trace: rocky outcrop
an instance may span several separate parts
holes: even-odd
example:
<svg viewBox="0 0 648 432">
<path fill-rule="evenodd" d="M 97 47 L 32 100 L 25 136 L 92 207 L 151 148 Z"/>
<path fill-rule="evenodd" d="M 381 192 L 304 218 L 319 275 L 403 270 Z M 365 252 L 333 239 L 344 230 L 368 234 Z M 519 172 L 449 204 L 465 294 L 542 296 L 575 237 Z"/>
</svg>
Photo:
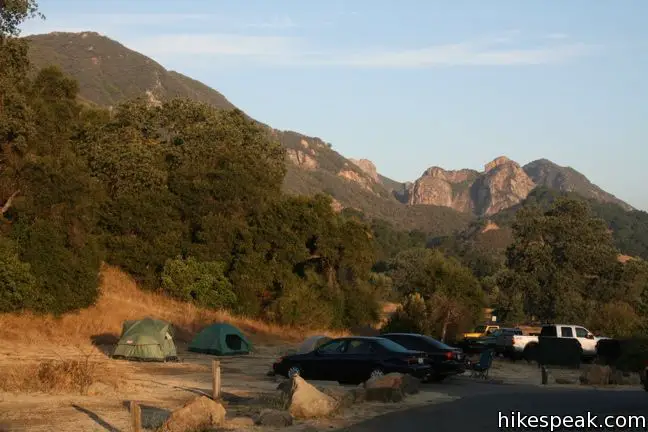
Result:
<svg viewBox="0 0 648 432">
<path fill-rule="evenodd" d="M 347 180 L 355 183 L 359 185 L 363 188 L 369 191 L 373 191 L 373 180 L 369 177 L 363 173 L 362 174 L 354 170 L 349 167 L 345 167 L 337 175 Z"/>
<path fill-rule="evenodd" d="M 439 167 L 432 167 L 426 170 L 423 174 L 408 190 L 408 204 L 423 204 L 449 207 L 462 212 L 472 212 L 480 216 L 493 214 L 519 203 L 536 185 L 518 164 L 505 156 L 500 156 L 485 165 L 483 172 L 468 169 L 456 170 L 445 170 Z"/>
<path fill-rule="evenodd" d="M 474 206 L 477 214 L 482 215 L 492 215 L 519 203 L 526 198 L 529 193 L 534 189 L 536 185 L 520 166 L 519 164 L 507 158 L 502 156 L 485 165 L 485 171 L 472 186 L 472 194 Z"/>
<path fill-rule="evenodd" d="M 317 169 L 319 165 L 317 161 L 314 156 L 306 152 L 301 150 L 291 149 L 286 149 L 287 155 L 290 161 L 302 169 L 311 170 Z"/>
<path fill-rule="evenodd" d="M 470 187 L 478 175 L 477 171 L 466 169 L 455 171 L 451 171 L 445 170 L 439 167 L 431 167 L 425 171 L 421 177 L 409 186 L 407 194 L 408 196 L 408 203 L 412 205 L 421 204 L 449 207 L 459 211 L 466 212 L 472 211 L 473 205 L 470 193 Z"/>
<path fill-rule="evenodd" d="M 372 179 L 375 183 L 379 183 L 380 181 L 376 166 L 370 160 L 366 159 L 358 159 L 360 160 L 352 159 L 348 159 Z"/>
</svg>

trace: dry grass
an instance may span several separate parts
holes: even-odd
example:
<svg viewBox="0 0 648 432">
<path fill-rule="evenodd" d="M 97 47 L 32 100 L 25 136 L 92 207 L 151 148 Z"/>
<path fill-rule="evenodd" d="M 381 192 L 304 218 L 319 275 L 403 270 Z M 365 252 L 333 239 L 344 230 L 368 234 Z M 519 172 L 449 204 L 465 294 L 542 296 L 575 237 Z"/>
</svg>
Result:
<svg viewBox="0 0 648 432">
<path fill-rule="evenodd" d="M 161 319 L 171 322 L 176 329 L 176 338 L 180 341 L 188 341 L 197 331 L 214 322 L 228 322 L 238 327 L 248 335 L 254 343 L 270 345 L 282 343 L 299 341 L 312 334 L 327 334 L 331 336 L 338 336 L 343 334 L 322 330 L 318 331 L 278 326 L 251 319 L 233 316 L 225 311 L 214 311 L 200 308 L 191 304 L 180 302 L 160 294 L 140 290 L 132 278 L 115 267 L 103 266 L 101 295 L 96 305 L 75 313 L 70 313 L 58 318 L 51 316 L 37 316 L 30 313 L 18 314 L 0 314 L 0 325 L 3 341 L 26 345 L 45 344 L 69 346 L 87 346 L 91 343 L 104 344 L 114 343 L 120 334 L 123 321 L 148 317 Z"/>
<path fill-rule="evenodd" d="M 91 353 L 83 356 L 79 359 L 59 359 L 55 360 L 49 359 L 37 362 L 25 362 L 9 365 L 4 365 L 0 370 L 0 390 L 8 392 L 21 392 L 26 393 L 37 392 L 55 394 L 67 394 L 71 393 L 83 395 L 87 395 L 91 386 L 96 383 L 101 383 L 106 386 L 116 389 L 124 375 L 124 371 L 118 371 L 105 362 L 99 361 Z"/>
</svg>

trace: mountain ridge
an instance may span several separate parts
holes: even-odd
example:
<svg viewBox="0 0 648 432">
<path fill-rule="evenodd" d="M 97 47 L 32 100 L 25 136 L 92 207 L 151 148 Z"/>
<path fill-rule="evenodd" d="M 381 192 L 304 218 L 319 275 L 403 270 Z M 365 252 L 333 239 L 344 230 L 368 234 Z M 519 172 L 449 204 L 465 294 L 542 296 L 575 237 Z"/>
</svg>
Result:
<svg viewBox="0 0 648 432">
<path fill-rule="evenodd" d="M 574 192 L 604 202 L 613 202 L 628 210 L 632 207 L 590 182 L 585 176 L 569 167 L 562 167 L 545 159 L 534 160 L 523 167 L 506 157 L 498 158 L 487 164 L 483 173 L 475 170 L 448 170 L 433 166 L 415 181 L 402 183 L 381 175 L 369 159 L 352 160 L 340 154 L 321 138 L 308 136 L 294 131 L 281 131 L 253 118 L 268 130 L 286 148 L 288 164 L 284 188 L 287 193 L 311 194 L 320 192 L 329 193 L 339 204 L 340 208 L 349 207 L 363 210 L 370 216 L 384 219 L 401 228 L 418 229 L 441 235 L 463 229 L 475 217 L 489 216 L 519 203 L 538 185 Z M 75 33 L 61 32 L 25 36 L 30 42 L 30 58 L 36 68 L 54 64 L 79 81 L 81 97 L 90 103 L 105 107 L 111 107 L 130 98 L 146 96 L 153 104 L 171 97 L 186 97 L 223 109 L 239 109 L 218 91 L 179 72 L 165 69 L 162 65 L 114 40 L 95 31 Z M 448 181 L 449 177 L 468 176 L 460 181 Z"/>
</svg>

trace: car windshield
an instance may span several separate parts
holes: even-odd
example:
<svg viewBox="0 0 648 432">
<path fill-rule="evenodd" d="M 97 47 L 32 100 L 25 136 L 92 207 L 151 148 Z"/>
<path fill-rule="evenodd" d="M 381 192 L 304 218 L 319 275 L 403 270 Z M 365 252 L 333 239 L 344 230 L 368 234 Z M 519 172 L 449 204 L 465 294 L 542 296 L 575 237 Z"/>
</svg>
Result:
<svg viewBox="0 0 648 432">
<path fill-rule="evenodd" d="M 474 332 L 477 333 L 483 333 L 485 331 L 486 327 L 486 326 L 481 325 L 476 327 Z"/>
<path fill-rule="evenodd" d="M 400 352 L 404 353 L 409 351 L 408 349 L 404 347 L 397 343 L 385 338 L 381 338 L 377 339 L 378 344 L 390 351 L 395 352 Z"/>
</svg>

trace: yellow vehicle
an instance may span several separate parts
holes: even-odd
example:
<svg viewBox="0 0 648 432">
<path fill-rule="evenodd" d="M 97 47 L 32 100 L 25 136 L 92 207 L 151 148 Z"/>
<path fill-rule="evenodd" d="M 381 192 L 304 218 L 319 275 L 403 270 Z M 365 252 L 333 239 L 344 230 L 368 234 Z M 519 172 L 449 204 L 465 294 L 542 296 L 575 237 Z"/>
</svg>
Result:
<svg viewBox="0 0 648 432">
<path fill-rule="evenodd" d="M 501 327 L 498 325 L 479 325 L 472 331 L 474 332 L 465 333 L 462 335 L 464 339 L 474 339 L 484 337 L 490 335 L 494 331 L 499 329 Z"/>
</svg>

